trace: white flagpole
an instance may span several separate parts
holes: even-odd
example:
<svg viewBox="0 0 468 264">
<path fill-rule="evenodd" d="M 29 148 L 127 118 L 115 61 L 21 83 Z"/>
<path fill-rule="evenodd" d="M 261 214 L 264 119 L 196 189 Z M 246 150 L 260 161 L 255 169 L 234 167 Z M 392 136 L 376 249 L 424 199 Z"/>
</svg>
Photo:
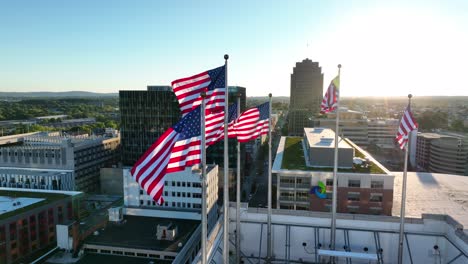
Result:
<svg viewBox="0 0 468 264">
<path fill-rule="evenodd" d="M 201 211 L 202 219 L 201 223 L 202 225 L 201 243 L 202 245 L 202 264 L 207 264 L 207 195 L 206 166 L 206 145 L 205 140 L 206 142 L 205 127 L 205 103 L 206 93 L 202 91 L 201 95 L 202 99 L 201 108 L 201 138 L 202 164 L 201 168 L 202 172 L 202 213 Z"/>
<path fill-rule="evenodd" d="M 241 259 L 240 252 L 240 206 L 241 194 L 240 196 L 241 188 L 240 161 L 240 148 L 241 146 L 239 140 L 237 143 L 237 177 L 236 208 L 236 256 L 237 264 L 240 264 Z M 241 116 L 240 115 L 240 100 L 241 94 L 239 93 L 237 97 L 237 117 Z"/>
<path fill-rule="evenodd" d="M 229 55 L 225 53 L 224 57 L 225 61 L 225 82 L 226 86 L 225 97 L 225 108 L 224 113 L 225 111 L 224 130 L 224 222 L 223 245 L 223 258 L 225 264 L 229 263 L 229 177 L 228 172 L 229 174 L 228 143 L 228 99 L 229 95 L 228 82 L 228 63 Z"/>
<path fill-rule="evenodd" d="M 333 182 L 332 205 L 332 215 L 330 240 L 331 250 L 335 250 L 336 232 L 336 222 L 337 200 L 337 180 L 338 158 L 338 144 L 339 136 L 338 138 L 339 132 L 339 106 L 340 98 L 339 100 L 340 91 L 338 90 L 337 96 L 336 113 L 336 121 L 335 134 L 334 159 L 333 178 Z M 340 74 L 341 64 L 338 64 L 338 78 L 340 78 Z M 341 83 L 340 86 L 334 89 L 342 89 L 341 88 Z"/>
<path fill-rule="evenodd" d="M 406 191 L 407 185 L 407 171 L 408 151 L 408 147 L 409 149 L 411 130 L 408 135 L 408 140 L 406 143 L 405 149 L 404 166 L 403 176 L 402 193 L 401 207 L 400 220 L 399 241 L 398 250 L 398 263 L 401 264 L 403 263 L 403 240 L 404 234 L 405 212 Z M 410 106 L 412 96 L 410 93 L 408 96 L 409 100 L 409 104 L 408 105 Z"/>
<path fill-rule="evenodd" d="M 267 263 L 271 263 L 272 257 L 272 235 L 271 233 L 272 229 L 271 225 L 272 209 L 272 172 L 271 168 L 272 164 L 272 156 L 271 143 L 272 139 L 271 130 L 271 109 L 272 95 L 270 92 L 269 97 L 269 117 L 268 144 L 269 148 L 268 163 L 268 205 L 267 228 Z"/>
</svg>

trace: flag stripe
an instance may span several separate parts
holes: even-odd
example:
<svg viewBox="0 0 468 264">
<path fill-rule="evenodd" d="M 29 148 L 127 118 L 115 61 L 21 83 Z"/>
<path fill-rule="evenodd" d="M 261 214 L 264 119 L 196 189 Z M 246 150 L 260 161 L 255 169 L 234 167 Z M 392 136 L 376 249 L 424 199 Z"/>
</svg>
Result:
<svg viewBox="0 0 468 264">
<path fill-rule="evenodd" d="M 409 134 L 414 130 L 418 128 L 418 125 L 411 112 L 410 106 L 408 103 L 408 107 L 405 110 L 401 119 L 398 131 L 396 137 L 396 139 L 401 149 L 404 149 L 407 144 L 409 140 Z"/>
<path fill-rule="evenodd" d="M 321 104 L 321 113 L 327 113 L 332 112 L 336 110 L 338 104 L 339 90 L 339 76 L 334 79 L 331 82 L 325 94 Z"/>
</svg>

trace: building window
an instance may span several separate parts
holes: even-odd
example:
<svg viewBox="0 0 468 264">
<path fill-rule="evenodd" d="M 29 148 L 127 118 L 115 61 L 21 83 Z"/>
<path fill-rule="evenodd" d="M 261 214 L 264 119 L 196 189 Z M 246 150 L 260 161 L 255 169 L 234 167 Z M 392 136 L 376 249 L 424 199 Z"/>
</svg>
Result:
<svg viewBox="0 0 468 264">
<path fill-rule="evenodd" d="M 382 208 L 380 207 L 370 207 L 369 210 L 369 214 L 378 215 L 382 214 Z"/>
<path fill-rule="evenodd" d="M 358 192 L 348 192 L 347 199 L 349 201 L 360 201 L 360 193 Z"/>
<path fill-rule="evenodd" d="M 359 206 L 348 206 L 347 209 L 348 209 L 348 213 L 355 214 L 359 212 Z"/>
<path fill-rule="evenodd" d="M 180 187 L 181 186 L 181 182 L 177 182 L 177 187 Z"/>
<path fill-rule="evenodd" d="M 172 196 L 175 197 L 176 196 L 175 192 L 172 192 Z"/>
<path fill-rule="evenodd" d="M 360 180 L 349 180 L 348 183 L 348 187 L 353 187 L 360 188 Z"/>
<path fill-rule="evenodd" d="M 179 202 L 177 202 L 177 207 L 181 208 L 179 207 L 181 207 L 181 203 Z"/>
<path fill-rule="evenodd" d="M 371 188 L 378 188 L 382 189 L 383 188 L 383 184 L 384 184 L 382 180 L 372 180 L 371 183 Z"/>
<path fill-rule="evenodd" d="M 187 193 L 187 197 L 190 198 L 191 197 L 191 193 Z"/>
<path fill-rule="evenodd" d="M 181 193 L 179 192 L 177 192 L 177 197 L 181 197 Z"/>
<path fill-rule="evenodd" d="M 143 195 L 143 190 L 140 190 L 140 195 Z"/>
<path fill-rule="evenodd" d="M 373 202 L 382 202 L 383 200 L 383 194 L 381 193 L 371 193 L 370 196 L 370 201 Z"/>
<path fill-rule="evenodd" d="M 182 187 L 185 187 L 186 186 L 186 182 L 182 182 Z"/>
<path fill-rule="evenodd" d="M 175 182 L 173 180 L 172 182 L 172 186 L 175 186 Z"/>
<path fill-rule="evenodd" d="M 333 186 L 333 179 L 326 179 L 326 186 Z"/>
<path fill-rule="evenodd" d="M 166 206 L 168 206 L 168 202 L 164 202 L 164 206 L 168 207 Z"/>
<path fill-rule="evenodd" d="M 193 208 L 201 208 L 201 204 L 194 203 L 193 206 Z"/>
<path fill-rule="evenodd" d="M 166 180 L 164 183 L 165 186 L 168 186 L 168 182 Z"/>
<path fill-rule="evenodd" d="M 187 208 L 191 208 L 191 204 L 189 203 L 187 203 Z"/>
<path fill-rule="evenodd" d="M 182 197 L 186 197 L 186 193 L 184 192 L 182 192 Z"/>
<path fill-rule="evenodd" d="M 172 207 L 175 207 L 176 203 L 174 202 L 172 202 Z"/>
<path fill-rule="evenodd" d="M 191 187 L 191 183 L 189 182 L 187 182 L 187 187 Z"/>
<path fill-rule="evenodd" d="M 166 196 L 168 196 L 168 192 L 166 190 L 164 193 L 164 196 L 168 197 Z"/>
</svg>

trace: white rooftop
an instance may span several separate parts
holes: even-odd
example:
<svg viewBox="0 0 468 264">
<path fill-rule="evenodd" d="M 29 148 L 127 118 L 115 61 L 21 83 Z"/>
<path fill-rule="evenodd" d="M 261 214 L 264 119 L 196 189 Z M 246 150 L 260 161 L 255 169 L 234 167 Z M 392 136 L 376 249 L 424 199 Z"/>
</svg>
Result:
<svg viewBox="0 0 468 264">
<path fill-rule="evenodd" d="M 326 128 L 317 127 L 313 128 L 304 128 L 304 133 L 310 147 L 313 148 L 334 148 L 335 141 L 334 143 L 335 134 L 333 130 Z M 352 148 L 347 142 L 338 137 L 339 139 L 338 148 Z"/>
<path fill-rule="evenodd" d="M 39 198 L 34 198 L 14 197 L 0 196 L 0 215 L 5 213 L 19 209 L 33 204 L 41 201 L 45 199 Z"/>
<path fill-rule="evenodd" d="M 468 177 L 448 174 L 444 174 L 417 172 L 408 172 L 407 182 L 406 203 L 406 217 L 414 217 L 421 218 L 422 214 L 437 214 L 448 215 L 464 226 L 464 230 L 468 235 Z M 402 172 L 391 172 L 394 176 L 394 197 L 392 215 L 396 216 L 400 216 L 401 204 L 402 182 Z"/>
</svg>

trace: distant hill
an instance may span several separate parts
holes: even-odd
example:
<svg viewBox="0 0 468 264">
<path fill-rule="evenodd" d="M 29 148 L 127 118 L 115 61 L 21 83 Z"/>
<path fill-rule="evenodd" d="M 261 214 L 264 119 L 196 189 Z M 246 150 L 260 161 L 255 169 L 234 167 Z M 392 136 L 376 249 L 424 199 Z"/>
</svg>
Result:
<svg viewBox="0 0 468 264">
<path fill-rule="evenodd" d="M 63 98 L 72 97 L 76 98 L 89 97 L 118 97 L 118 93 L 98 93 L 82 91 L 68 91 L 66 92 L 0 92 L 0 98 Z"/>
</svg>

